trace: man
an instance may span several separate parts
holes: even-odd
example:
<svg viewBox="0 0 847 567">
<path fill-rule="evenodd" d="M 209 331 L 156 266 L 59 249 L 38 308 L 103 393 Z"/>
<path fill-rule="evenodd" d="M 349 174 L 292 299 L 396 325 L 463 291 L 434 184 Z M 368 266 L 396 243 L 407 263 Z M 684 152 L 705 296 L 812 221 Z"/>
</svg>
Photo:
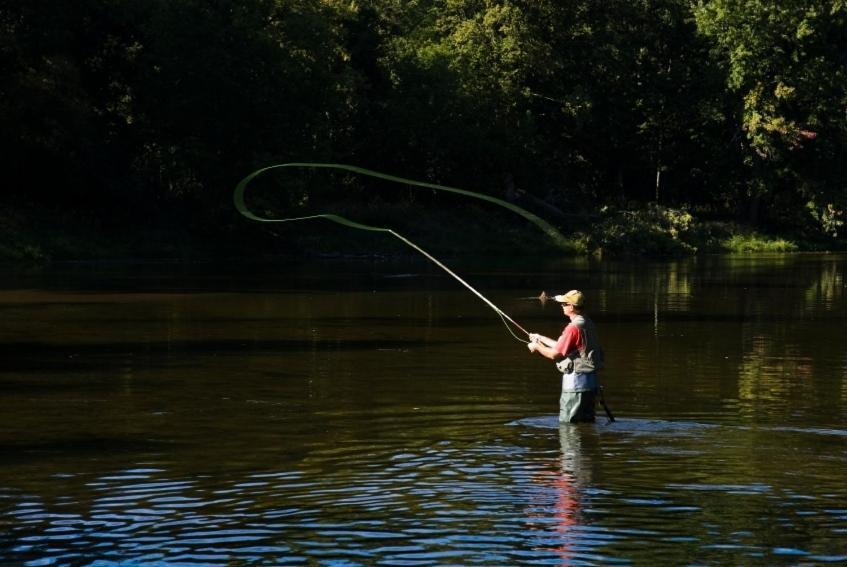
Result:
<svg viewBox="0 0 847 567">
<path fill-rule="evenodd" d="M 534 333 L 530 334 L 529 350 L 533 353 L 537 352 L 556 363 L 557 369 L 563 373 L 559 421 L 564 423 L 593 422 L 595 418 L 595 406 L 599 387 L 597 372 L 602 366 L 603 354 L 594 324 L 591 320 L 583 315 L 585 299 L 582 291 L 572 290 L 562 295 L 556 295 L 554 299 L 562 305 L 563 314 L 571 320 L 557 340 Z"/>
</svg>

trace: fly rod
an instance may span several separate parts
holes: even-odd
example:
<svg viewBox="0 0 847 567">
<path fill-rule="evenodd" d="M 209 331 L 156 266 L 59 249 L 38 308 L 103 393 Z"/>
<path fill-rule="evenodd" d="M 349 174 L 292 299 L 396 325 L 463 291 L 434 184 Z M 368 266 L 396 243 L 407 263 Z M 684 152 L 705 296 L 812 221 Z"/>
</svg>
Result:
<svg viewBox="0 0 847 567">
<path fill-rule="evenodd" d="M 529 337 L 530 333 L 507 314 L 440 261 L 410 240 L 389 228 L 372 226 L 352 221 L 336 214 L 323 213 L 300 217 L 278 218 L 269 218 L 260 216 L 252 212 L 246 205 L 244 194 L 248 184 L 256 177 L 270 170 L 287 167 L 308 168 L 338 169 L 408 185 L 450 192 L 481 199 L 504 207 L 522 216 L 540 228 L 557 243 L 564 243 L 564 237 L 550 224 L 533 214 L 515 205 L 487 195 L 441 185 L 411 180 L 353 166 L 338 164 L 296 162 L 273 165 L 254 171 L 239 182 L 233 195 L 234 206 L 243 216 L 254 221 L 279 223 L 311 220 L 321 218 L 355 229 L 386 233 L 397 238 L 430 260 L 468 289 L 496 312 L 514 338 L 522 342 L 527 342 L 514 334 L 509 323 Z"/>
</svg>

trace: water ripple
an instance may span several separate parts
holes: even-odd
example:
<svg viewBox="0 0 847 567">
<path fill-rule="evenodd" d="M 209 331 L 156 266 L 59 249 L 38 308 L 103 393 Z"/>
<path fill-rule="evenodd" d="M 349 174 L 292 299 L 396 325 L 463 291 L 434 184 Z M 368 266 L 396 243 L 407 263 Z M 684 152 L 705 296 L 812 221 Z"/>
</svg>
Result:
<svg viewBox="0 0 847 567">
<path fill-rule="evenodd" d="M 654 549 L 665 549 L 663 559 L 683 563 L 694 549 L 707 563 L 731 556 L 733 562 L 756 562 L 756 557 L 792 557 L 818 561 L 841 556 L 841 546 L 821 547 L 841 539 L 847 528 L 844 490 L 840 483 L 818 476 L 820 491 L 812 493 L 779 479 L 759 480 L 735 448 L 749 447 L 750 429 L 699 424 L 628 420 L 612 426 L 561 428 L 548 417 L 520 421 L 478 441 L 403 442 L 376 440 L 368 443 L 352 440 L 314 448 L 287 470 L 230 470 L 224 474 L 182 475 L 165 467 L 134 466 L 98 475 L 67 476 L 61 502 L 7 489 L 0 503 L 0 520 L 8 524 L 0 540 L 0 560 L 35 564 L 86 563 L 102 566 L 132 563 L 204 564 L 304 562 L 418 564 L 446 563 L 467 564 L 626 564 L 634 558 L 657 560 Z M 801 522 L 814 523 L 824 543 L 807 547 L 785 538 L 784 544 L 761 542 L 756 532 L 737 530 L 723 534 L 707 521 L 716 514 L 734 513 L 740 525 L 753 525 L 764 512 L 780 508 L 787 535 Z M 739 471 L 724 479 L 728 468 Z M 763 444 L 763 452 L 778 446 Z"/>
</svg>

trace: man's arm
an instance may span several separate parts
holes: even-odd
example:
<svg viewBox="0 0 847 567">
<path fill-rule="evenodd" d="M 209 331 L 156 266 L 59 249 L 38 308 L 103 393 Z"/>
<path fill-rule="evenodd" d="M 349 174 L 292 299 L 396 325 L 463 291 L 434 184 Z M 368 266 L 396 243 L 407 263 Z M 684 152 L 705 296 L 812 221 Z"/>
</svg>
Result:
<svg viewBox="0 0 847 567">
<path fill-rule="evenodd" d="M 530 343 L 539 343 L 551 348 L 555 346 L 557 341 L 548 337 L 538 334 L 534 333 L 530 333 L 529 336 Z"/>
<path fill-rule="evenodd" d="M 575 327 L 568 325 L 559 340 L 555 341 L 549 338 L 534 334 L 530 334 L 530 342 L 528 345 L 530 352 L 537 352 L 548 359 L 557 360 L 563 357 L 563 353 L 567 353 L 574 349 L 578 335 L 578 331 Z M 562 342 L 561 346 L 558 342 Z"/>
<path fill-rule="evenodd" d="M 537 352 L 543 356 L 549 359 L 554 360 L 561 356 L 559 352 L 554 348 L 556 343 L 553 343 L 553 346 L 549 346 L 541 342 L 530 342 L 528 345 L 530 352 Z"/>
</svg>

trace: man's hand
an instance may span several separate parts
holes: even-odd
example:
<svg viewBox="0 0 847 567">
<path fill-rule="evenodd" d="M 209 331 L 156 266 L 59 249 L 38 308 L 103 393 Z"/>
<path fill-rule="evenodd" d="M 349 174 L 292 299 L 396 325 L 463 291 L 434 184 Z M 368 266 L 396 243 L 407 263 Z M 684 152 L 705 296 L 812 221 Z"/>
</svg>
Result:
<svg viewBox="0 0 847 567">
<path fill-rule="evenodd" d="M 538 344 L 535 342 L 529 342 L 527 346 L 529 350 L 531 353 L 535 353 L 538 347 Z"/>
<path fill-rule="evenodd" d="M 529 339 L 530 343 L 538 343 L 540 338 L 540 335 L 536 333 L 530 333 L 529 335 Z"/>
</svg>

